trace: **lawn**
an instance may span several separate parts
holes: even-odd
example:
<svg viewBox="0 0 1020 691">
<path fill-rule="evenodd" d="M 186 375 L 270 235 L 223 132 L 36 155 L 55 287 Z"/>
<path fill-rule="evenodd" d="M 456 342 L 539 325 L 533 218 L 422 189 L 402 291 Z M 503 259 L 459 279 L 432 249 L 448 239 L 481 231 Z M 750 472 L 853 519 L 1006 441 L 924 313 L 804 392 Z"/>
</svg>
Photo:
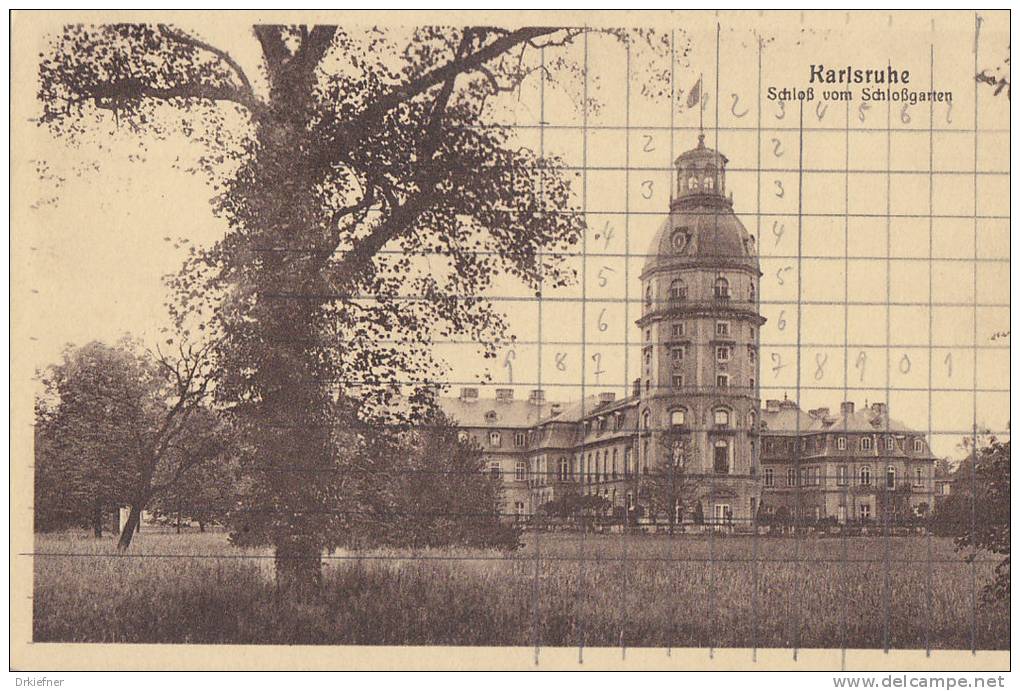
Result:
<svg viewBox="0 0 1020 691">
<path fill-rule="evenodd" d="M 810 647 L 1008 649 L 1009 643 L 1008 603 L 981 604 L 980 587 L 990 580 L 997 557 L 985 554 L 972 566 L 945 539 L 924 537 L 795 538 L 553 534 L 527 535 L 527 547 L 509 556 L 496 552 L 450 549 L 417 552 L 379 551 L 333 554 L 326 560 L 325 586 L 318 602 L 291 602 L 274 591 L 271 552 L 233 548 L 222 533 L 142 533 L 126 555 L 117 555 L 113 538 L 97 540 L 80 534 L 39 535 L 36 542 L 33 638 L 37 641 L 470 645 L 498 645 L 674 647 Z"/>
</svg>

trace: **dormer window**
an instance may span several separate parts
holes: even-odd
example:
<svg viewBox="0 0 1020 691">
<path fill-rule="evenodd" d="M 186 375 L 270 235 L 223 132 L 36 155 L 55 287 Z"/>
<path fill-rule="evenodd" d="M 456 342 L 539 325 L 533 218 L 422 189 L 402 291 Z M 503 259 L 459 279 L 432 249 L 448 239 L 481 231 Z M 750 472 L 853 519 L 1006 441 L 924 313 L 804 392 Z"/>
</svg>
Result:
<svg viewBox="0 0 1020 691">
<path fill-rule="evenodd" d="M 497 419 L 497 415 L 495 411 L 488 411 L 485 415 L 485 421 L 490 424 L 495 423 Z"/>
</svg>

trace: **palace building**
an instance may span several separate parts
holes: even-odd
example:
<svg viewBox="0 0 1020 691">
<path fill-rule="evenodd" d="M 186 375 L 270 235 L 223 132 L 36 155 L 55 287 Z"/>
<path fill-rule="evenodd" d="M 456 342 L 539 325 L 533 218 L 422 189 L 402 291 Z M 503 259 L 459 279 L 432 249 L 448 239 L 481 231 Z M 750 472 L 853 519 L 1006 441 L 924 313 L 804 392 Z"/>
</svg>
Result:
<svg viewBox="0 0 1020 691">
<path fill-rule="evenodd" d="M 570 403 L 550 403 L 538 389 L 525 400 L 515 400 L 513 389 L 496 389 L 495 398 L 480 398 L 478 388 L 464 387 L 457 398 L 441 398 L 443 411 L 483 448 L 489 472 L 503 480 L 506 512 L 525 518 L 564 493 L 601 496 L 613 505 L 613 514 L 642 520 L 698 516 L 709 523 L 745 526 L 764 516 L 795 516 L 803 520 L 832 518 L 838 521 L 898 519 L 931 509 L 934 495 L 934 461 L 924 436 L 889 418 L 885 405 L 877 403 L 857 412 L 853 403 L 843 402 L 837 415 L 824 408 L 803 412 L 793 401 L 768 401 L 762 409 L 758 384 L 759 332 L 763 323 L 758 304 L 760 273 L 756 243 L 734 212 L 726 187 L 726 156 L 705 146 L 702 134 L 696 147 L 677 157 L 675 187 L 668 214 L 652 241 L 642 273 L 642 311 L 637 323 L 642 345 L 641 374 L 628 397 L 618 401 L 613 393 L 598 393 Z M 662 480 L 667 477 L 672 506 L 662 506 Z"/>
</svg>

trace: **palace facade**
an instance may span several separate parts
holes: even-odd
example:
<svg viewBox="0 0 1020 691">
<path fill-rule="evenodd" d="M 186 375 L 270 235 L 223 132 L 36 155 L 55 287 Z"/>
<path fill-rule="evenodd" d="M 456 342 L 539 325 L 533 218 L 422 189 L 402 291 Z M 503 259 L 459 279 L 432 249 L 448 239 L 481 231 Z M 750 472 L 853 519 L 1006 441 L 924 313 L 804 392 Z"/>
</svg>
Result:
<svg viewBox="0 0 1020 691">
<path fill-rule="evenodd" d="M 849 520 L 897 520 L 930 510 L 934 499 L 934 459 L 923 436 L 889 417 L 885 404 L 876 403 L 858 410 L 851 401 L 841 403 L 837 414 L 823 408 L 803 412 L 795 402 L 771 400 L 762 408 L 758 388 L 760 316 L 758 252 L 754 240 L 736 215 L 726 188 L 726 156 L 706 146 L 701 135 L 697 147 L 678 156 L 674 192 L 669 211 L 653 239 L 642 273 L 642 312 L 636 323 L 642 336 L 641 377 L 633 383 L 631 395 L 619 401 L 613 393 L 597 393 L 569 403 L 548 402 L 540 389 L 524 400 L 515 399 L 513 389 L 496 389 L 494 398 L 481 398 L 477 387 L 464 387 L 457 398 L 440 399 L 444 410 L 484 451 L 488 472 L 504 480 L 506 512 L 524 518 L 563 494 L 599 495 L 612 504 L 614 514 L 644 520 L 677 517 L 740 526 L 765 517 Z M 662 506 L 662 478 L 669 479 L 671 504 Z"/>
</svg>

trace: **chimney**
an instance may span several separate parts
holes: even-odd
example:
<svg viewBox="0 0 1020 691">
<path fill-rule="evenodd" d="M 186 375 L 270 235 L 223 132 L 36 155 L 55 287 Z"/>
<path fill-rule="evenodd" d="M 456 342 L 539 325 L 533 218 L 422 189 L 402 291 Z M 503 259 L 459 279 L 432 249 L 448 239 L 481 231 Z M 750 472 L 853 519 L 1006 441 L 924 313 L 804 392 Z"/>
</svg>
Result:
<svg viewBox="0 0 1020 691">
<path fill-rule="evenodd" d="M 813 409 L 809 411 L 809 414 L 812 418 L 821 419 L 828 417 L 829 413 L 829 407 L 818 407 L 820 408 Z"/>
<path fill-rule="evenodd" d="M 780 401 L 776 399 L 768 399 L 766 402 L 766 410 L 769 412 L 778 412 L 780 408 Z"/>
<path fill-rule="evenodd" d="M 887 411 L 886 404 L 880 402 L 872 403 L 871 408 L 874 415 L 879 416 L 885 415 Z"/>
<path fill-rule="evenodd" d="M 540 389 L 535 389 L 530 392 L 529 398 L 529 402 L 533 404 L 538 405 L 544 403 L 545 397 L 544 390 Z"/>
<path fill-rule="evenodd" d="M 855 407 L 854 402 L 850 401 L 843 401 L 840 406 L 840 410 L 841 414 L 845 416 L 854 414 Z"/>
<path fill-rule="evenodd" d="M 605 404 L 612 403 L 615 399 L 615 392 L 601 392 L 599 395 L 599 399 L 600 403 Z"/>
<path fill-rule="evenodd" d="M 495 394 L 496 392 L 496 400 L 501 402 L 505 402 L 513 400 L 513 389 L 507 388 L 497 388 Z"/>
<path fill-rule="evenodd" d="M 641 393 L 641 379 L 639 378 L 633 381 L 632 388 L 632 394 L 634 398 L 639 398 Z"/>
<path fill-rule="evenodd" d="M 460 397 L 461 400 L 467 402 L 473 402 L 478 400 L 479 395 L 479 391 L 477 387 L 462 387 Z"/>
<path fill-rule="evenodd" d="M 559 403 L 552 403 L 550 406 L 550 412 L 552 416 L 559 415 L 562 411 L 562 405 Z"/>
</svg>

